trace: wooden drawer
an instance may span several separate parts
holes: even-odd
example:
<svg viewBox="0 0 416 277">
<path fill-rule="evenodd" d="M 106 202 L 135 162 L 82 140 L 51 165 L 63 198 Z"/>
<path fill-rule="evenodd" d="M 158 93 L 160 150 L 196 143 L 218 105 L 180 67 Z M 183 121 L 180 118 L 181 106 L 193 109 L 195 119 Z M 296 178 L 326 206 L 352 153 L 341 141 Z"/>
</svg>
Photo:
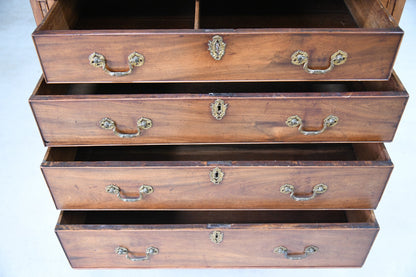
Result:
<svg viewBox="0 0 416 277">
<path fill-rule="evenodd" d="M 42 170 L 58 209 L 254 209 L 373 209 L 377 206 L 393 167 L 392 163 L 383 144 L 298 144 L 294 145 L 256 145 L 202 146 L 104 147 L 50 148 L 42 164 Z"/>
<path fill-rule="evenodd" d="M 90 84 L 46 85 L 42 80 L 29 100 L 46 146 L 81 145 L 117 145 L 219 143 L 270 143 L 293 142 L 360 142 L 391 141 L 393 137 L 407 101 L 408 94 L 396 76 L 392 75 L 391 80 L 384 82 L 353 82 L 257 83 L 244 83 L 144 84 Z M 298 115 L 298 123 L 302 122 L 302 130 L 313 131 L 322 130 L 325 124 L 323 120 L 329 116 L 336 116 L 339 123 L 319 134 L 303 133 L 296 127 L 288 127 L 287 120 Z M 120 137 L 110 129 L 103 129 L 101 123 L 106 117 L 114 121 L 118 132 L 137 135 L 139 128 L 141 136 Z M 136 126 L 142 117 L 150 119 L 153 127 L 147 129 Z M 219 108 L 224 114 L 221 120 L 216 119 L 213 114 L 219 119 L 222 113 L 218 111 L 218 99 L 224 101 L 224 105 Z"/>
<path fill-rule="evenodd" d="M 322 211 L 318 212 L 296 211 L 277 212 L 273 211 L 215 212 L 189 212 L 177 211 L 155 212 L 62 212 L 56 228 L 56 232 L 73 268 L 97 268 L 208 267 L 358 267 L 362 265 L 374 240 L 379 228 L 372 211 Z M 131 261 L 126 255 L 133 259 L 146 257 L 145 250 L 152 247 L 156 250 L 147 255 L 147 260 Z M 280 246 L 287 248 L 286 252 L 278 250 Z M 305 255 L 305 249 L 310 250 Z"/>
<path fill-rule="evenodd" d="M 104 2 L 100 0 L 80 1 L 58 1 L 33 34 L 34 40 L 47 82 L 52 83 L 142 82 L 249 81 L 342 80 L 387 80 L 390 75 L 403 33 L 378 0 L 363 0 L 275 1 L 203 0 L 169 1 L 157 0 L 144 2 L 138 1 Z M 305 61 L 304 65 L 294 65 L 291 60 Z M 132 56 L 131 67 L 127 57 L 136 52 L 141 55 Z M 298 51 L 307 52 L 302 56 L 294 55 Z M 125 72 L 120 74 L 116 73 L 111 77 L 110 72 Z M 344 57 L 339 54 L 339 49 L 345 53 Z M 94 53 L 103 55 L 100 60 Z M 90 65 L 90 58 L 97 67 Z M 334 67 L 330 72 L 321 71 Z M 119 76 L 131 71 L 129 75 Z"/>
</svg>

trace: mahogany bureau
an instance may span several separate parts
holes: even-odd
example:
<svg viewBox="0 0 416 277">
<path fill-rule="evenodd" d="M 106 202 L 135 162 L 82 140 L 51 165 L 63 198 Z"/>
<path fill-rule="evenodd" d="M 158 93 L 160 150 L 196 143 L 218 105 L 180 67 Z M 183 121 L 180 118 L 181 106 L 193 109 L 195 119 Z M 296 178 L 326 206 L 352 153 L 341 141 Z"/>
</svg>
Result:
<svg viewBox="0 0 416 277">
<path fill-rule="evenodd" d="M 123 1 L 117 4 L 100 0 L 30 0 L 38 26 L 32 35 L 44 73 L 29 101 L 47 150 L 41 168 L 57 209 L 62 210 L 55 230 L 72 268 L 244 267 L 358 267 L 363 264 L 379 229 L 374 213 L 392 171 L 393 164 L 382 142 L 392 141 L 408 98 L 407 92 L 392 69 L 404 33 L 397 25 L 405 1 L 351 0 L 288 1 L 284 2 L 261 0 L 253 2 L 230 0 Z"/>
</svg>

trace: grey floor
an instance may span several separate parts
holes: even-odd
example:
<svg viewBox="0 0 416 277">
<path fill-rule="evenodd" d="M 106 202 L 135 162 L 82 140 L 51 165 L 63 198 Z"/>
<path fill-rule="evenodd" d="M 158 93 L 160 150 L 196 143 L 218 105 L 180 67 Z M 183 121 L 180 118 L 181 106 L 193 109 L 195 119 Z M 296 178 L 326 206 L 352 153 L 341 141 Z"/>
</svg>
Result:
<svg viewBox="0 0 416 277">
<path fill-rule="evenodd" d="M 362 269 L 284 269 L 238 270 L 229 269 L 189 270 L 77 270 L 71 269 L 53 231 L 58 215 L 40 171 L 39 166 L 45 151 L 27 100 L 41 74 L 41 69 L 30 37 L 35 25 L 28 0 L 0 0 L 0 64 L 2 73 L 0 77 L 0 179 L 0 276 L 126 276 L 197 276 L 258 276 L 321 276 L 416 276 L 416 224 L 415 209 L 416 197 L 415 164 L 416 106 L 414 94 L 416 90 L 416 28 L 416 0 L 407 1 L 401 24 L 406 33 L 395 66 L 396 70 L 411 96 L 394 141 L 387 146 L 395 166 L 393 173 L 376 213 L 381 229 L 365 264 Z M 363 190 L 367 186 L 363 182 Z"/>
</svg>

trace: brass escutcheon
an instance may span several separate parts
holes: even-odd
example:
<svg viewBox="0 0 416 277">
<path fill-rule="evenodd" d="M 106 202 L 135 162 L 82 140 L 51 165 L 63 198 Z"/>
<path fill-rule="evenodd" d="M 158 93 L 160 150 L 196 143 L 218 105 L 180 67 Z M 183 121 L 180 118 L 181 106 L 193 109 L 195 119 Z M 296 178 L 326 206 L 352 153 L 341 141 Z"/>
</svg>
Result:
<svg viewBox="0 0 416 277">
<path fill-rule="evenodd" d="M 210 108 L 211 106 L 211 113 L 214 118 L 218 120 L 220 120 L 225 116 L 227 108 L 228 108 L 228 104 L 227 104 L 221 99 L 217 99 L 217 100 L 212 103 L 211 102 Z"/>
<path fill-rule="evenodd" d="M 224 233 L 220 231 L 216 230 L 216 231 L 211 232 L 209 235 L 211 241 L 216 244 L 220 244 L 223 240 L 224 236 Z"/>
<path fill-rule="evenodd" d="M 210 51 L 210 55 L 216 60 L 221 60 L 225 53 L 226 43 L 224 42 L 222 37 L 218 35 L 216 35 L 211 38 L 213 39 L 208 42 L 208 50 Z"/>
<path fill-rule="evenodd" d="M 217 167 L 213 169 L 209 172 L 210 181 L 214 184 L 219 184 L 221 183 L 223 179 L 225 174 L 223 172 L 219 167 Z"/>
</svg>

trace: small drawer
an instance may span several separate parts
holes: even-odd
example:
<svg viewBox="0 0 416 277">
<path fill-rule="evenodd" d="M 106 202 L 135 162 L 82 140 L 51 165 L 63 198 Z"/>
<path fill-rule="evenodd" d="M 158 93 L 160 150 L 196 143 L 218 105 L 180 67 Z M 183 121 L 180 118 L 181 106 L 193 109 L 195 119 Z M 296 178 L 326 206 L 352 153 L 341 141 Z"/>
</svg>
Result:
<svg viewBox="0 0 416 277">
<path fill-rule="evenodd" d="M 166 268 L 187 267 L 191 268 L 212 267 L 360 267 L 364 262 L 379 229 L 377 222 L 372 211 L 355 211 L 252 211 L 190 212 L 184 211 L 144 212 L 74 212 L 66 211 L 62 212 L 56 228 L 57 235 L 73 268 Z"/>
<path fill-rule="evenodd" d="M 156 210 L 173 209 L 177 210 L 194 209 L 204 210 L 211 209 L 373 209 L 377 206 L 393 167 L 392 163 L 383 144 L 298 144 L 290 145 L 168 146 L 51 148 L 48 151 L 41 167 L 57 208 L 67 210 L 102 209 L 145 209 Z"/>
<path fill-rule="evenodd" d="M 294 142 L 365 142 L 392 141 L 409 95 L 394 73 L 389 81 L 373 82 L 315 82 L 293 83 L 280 82 L 260 83 L 127 84 L 73 84 L 47 85 L 44 81 L 40 82 L 30 100 L 31 105 L 44 141 L 47 146 L 171 144 L 227 143 L 271 143 Z"/>
<path fill-rule="evenodd" d="M 377 0 L 345 0 L 289 1 L 191 0 L 173 1 L 155 0 L 146 2 L 132 0 L 115 2 L 66 0 L 57 2 L 44 20 L 34 32 L 33 37 L 47 83 L 82 83 L 115 82 L 122 83 L 139 82 L 248 81 L 347 80 L 387 80 L 390 75 L 403 33 L 394 20 Z"/>
</svg>

